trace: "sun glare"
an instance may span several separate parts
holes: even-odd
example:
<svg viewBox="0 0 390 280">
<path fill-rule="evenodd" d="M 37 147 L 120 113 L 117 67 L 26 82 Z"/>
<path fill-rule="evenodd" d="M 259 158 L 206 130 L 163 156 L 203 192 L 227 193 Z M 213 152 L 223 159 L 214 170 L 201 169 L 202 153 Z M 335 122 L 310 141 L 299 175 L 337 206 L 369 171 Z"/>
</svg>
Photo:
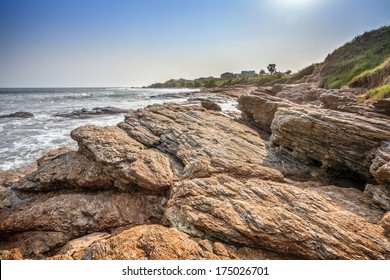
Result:
<svg viewBox="0 0 390 280">
<path fill-rule="evenodd" d="M 275 1 L 282 5 L 297 6 L 302 6 L 310 4 L 314 2 L 316 0 L 277 0 Z"/>
</svg>

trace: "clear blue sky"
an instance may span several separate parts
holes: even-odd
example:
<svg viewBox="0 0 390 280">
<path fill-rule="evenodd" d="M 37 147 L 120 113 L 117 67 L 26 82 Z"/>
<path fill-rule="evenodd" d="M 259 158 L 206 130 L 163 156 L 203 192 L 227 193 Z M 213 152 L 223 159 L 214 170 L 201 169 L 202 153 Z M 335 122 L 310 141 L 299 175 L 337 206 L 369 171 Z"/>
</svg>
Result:
<svg viewBox="0 0 390 280">
<path fill-rule="evenodd" d="M 269 63 L 275 63 L 278 70 L 298 70 L 312 63 L 323 61 L 327 54 L 361 33 L 390 24 L 390 0 L 384 0 L 109 0 L 0 0 L 0 87 L 113 86 L 140 86 L 173 78 L 195 78 L 203 76 L 217 76 L 226 71 L 256 70 L 265 69 Z"/>
</svg>

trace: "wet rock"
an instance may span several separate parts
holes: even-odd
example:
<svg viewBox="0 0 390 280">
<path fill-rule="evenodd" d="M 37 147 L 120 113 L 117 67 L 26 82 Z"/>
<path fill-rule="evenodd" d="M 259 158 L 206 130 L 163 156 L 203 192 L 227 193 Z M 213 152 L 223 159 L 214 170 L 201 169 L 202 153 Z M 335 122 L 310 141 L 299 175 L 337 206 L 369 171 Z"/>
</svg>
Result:
<svg viewBox="0 0 390 280">
<path fill-rule="evenodd" d="M 315 192 L 305 190 L 289 185 L 256 179 L 241 182 L 228 176 L 220 175 L 215 177 L 202 179 L 194 179 L 183 182 L 174 188 L 164 215 L 166 223 L 199 238 L 211 237 L 230 242 L 237 243 L 254 248 L 263 248 L 280 253 L 293 254 L 304 259 L 388 259 L 390 255 L 390 242 L 383 234 L 381 227 L 371 223 L 360 217 L 346 210 Z"/>
<path fill-rule="evenodd" d="M 108 115 L 123 114 L 130 113 L 134 110 L 130 110 L 122 109 L 110 106 L 106 106 L 108 107 L 97 107 L 90 110 L 85 108 L 80 109 L 67 113 L 60 113 L 53 115 L 57 117 L 76 118 L 90 118 L 95 116 L 104 115 Z"/>
<path fill-rule="evenodd" d="M 12 114 L 6 114 L 0 115 L 0 118 L 30 118 L 34 117 L 34 114 L 33 113 L 20 111 L 21 112 L 10 113 Z"/>
<path fill-rule="evenodd" d="M 201 106 L 206 109 L 208 110 L 217 111 L 222 111 L 221 107 L 216 103 L 212 101 L 208 100 L 202 100 L 201 102 Z"/>
</svg>

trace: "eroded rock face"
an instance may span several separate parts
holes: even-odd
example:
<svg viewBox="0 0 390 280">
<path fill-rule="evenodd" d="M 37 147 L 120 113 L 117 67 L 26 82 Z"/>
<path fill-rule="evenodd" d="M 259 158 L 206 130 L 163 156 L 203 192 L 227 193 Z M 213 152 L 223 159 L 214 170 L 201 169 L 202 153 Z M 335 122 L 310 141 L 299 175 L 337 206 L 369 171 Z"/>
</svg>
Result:
<svg viewBox="0 0 390 280">
<path fill-rule="evenodd" d="M 390 235 L 390 212 L 387 212 L 387 213 L 383 218 L 380 223 L 380 224 L 385 230 L 388 235 Z"/>
<path fill-rule="evenodd" d="M 137 188 L 158 192 L 171 186 L 174 179 L 174 174 L 171 167 L 170 159 L 165 155 L 157 151 L 149 149 L 129 136 L 122 130 L 116 127 L 101 127 L 90 125 L 77 128 L 70 134 L 78 143 L 80 151 L 74 152 L 61 151 L 57 154 L 44 156 L 46 157 L 38 161 L 39 169 L 20 182 L 16 189 L 26 191 L 45 191 L 66 188 L 106 189 L 115 188 L 125 191 L 131 191 Z"/>
<path fill-rule="evenodd" d="M 270 95 L 260 91 L 256 91 L 249 95 L 241 96 L 238 100 L 238 109 L 242 111 L 242 117 L 257 126 L 263 130 L 267 132 L 271 132 L 271 125 L 275 114 L 278 108 L 284 108 L 294 106 L 294 103 Z"/>
<path fill-rule="evenodd" d="M 0 243 L 0 248 L 8 249 L 17 244 L 23 255 L 28 256 L 42 254 L 59 246 L 71 239 L 91 233 L 131 224 L 142 224 L 161 220 L 162 214 L 166 200 L 164 196 L 140 195 L 105 191 L 97 193 L 67 193 L 63 194 L 49 193 L 27 199 L 15 207 L 12 212 L 0 212 L 0 232 L 4 241 Z M 33 242 L 34 237 L 43 244 Z"/>
<path fill-rule="evenodd" d="M 183 166 L 182 177 L 206 177 L 213 173 L 229 172 L 238 176 L 262 177 L 277 180 L 282 180 L 283 176 L 280 172 L 272 168 L 272 162 L 275 158 L 266 150 L 266 142 L 252 129 L 220 114 L 208 111 L 198 106 L 191 106 L 185 107 L 174 104 L 167 105 L 153 105 L 137 111 L 135 117 L 128 117 L 125 122 L 117 125 L 133 137 L 145 145 L 150 145 L 179 159 Z"/>
<path fill-rule="evenodd" d="M 216 238 L 229 242 L 234 242 L 255 248 L 264 248 L 281 253 L 294 254 L 299 257 L 313 259 L 386 259 L 390 257 L 390 244 L 388 239 L 384 236 L 381 227 L 370 223 L 361 217 L 343 209 L 317 193 L 292 186 L 263 180 L 249 180 L 244 183 L 227 176 L 220 175 L 215 177 L 204 179 L 195 179 L 184 182 L 174 189 L 164 216 L 167 223 L 183 231 L 195 236 Z"/>
<path fill-rule="evenodd" d="M 383 141 L 390 139 L 390 123 L 381 119 L 369 118 L 353 114 L 328 110 L 297 107 L 292 107 L 288 108 L 282 108 L 277 111 L 271 127 L 273 133 L 271 139 L 271 145 L 275 147 L 279 147 L 282 152 L 291 156 L 296 159 L 309 164 L 321 165 L 324 169 L 347 172 L 351 171 L 367 179 L 373 178 L 370 172 L 370 167 L 376 151 Z"/>
<path fill-rule="evenodd" d="M 192 238 L 186 234 L 173 228 L 168 228 L 158 225 L 142 225 L 127 230 L 117 235 L 96 241 L 92 245 L 67 252 L 63 252 L 51 259 L 71 259 L 104 260 L 206 260 L 252 259 L 283 259 L 283 256 L 263 250 L 258 250 L 247 248 L 239 248 L 225 245 L 219 242 L 214 242 L 207 240 Z"/>
<path fill-rule="evenodd" d="M 377 149 L 376 154 L 371 166 L 370 165 L 370 170 L 372 174 L 376 179 L 379 182 L 389 187 L 389 191 L 390 189 L 390 142 L 386 142 Z"/>
<path fill-rule="evenodd" d="M 9 114 L 0 115 L 0 118 L 29 118 L 34 117 L 34 114 L 33 113 L 20 111 L 21 112 L 17 112 Z"/>
<path fill-rule="evenodd" d="M 378 205 L 383 209 L 387 211 L 390 211 L 390 190 L 387 186 L 379 185 L 375 185 L 367 184 L 366 189 L 365 187 L 364 193 L 369 197 L 370 197 L 373 202 L 374 203 Z"/>
</svg>

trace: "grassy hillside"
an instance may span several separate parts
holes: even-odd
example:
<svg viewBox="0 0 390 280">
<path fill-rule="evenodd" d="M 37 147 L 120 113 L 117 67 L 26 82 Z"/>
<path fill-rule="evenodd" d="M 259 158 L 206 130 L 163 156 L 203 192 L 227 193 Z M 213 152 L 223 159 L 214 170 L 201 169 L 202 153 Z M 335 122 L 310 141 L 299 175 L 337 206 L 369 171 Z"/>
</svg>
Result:
<svg viewBox="0 0 390 280">
<path fill-rule="evenodd" d="M 329 55 L 324 62 L 323 67 L 320 73 L 322 80 L 322 86 L 326 88 L 339 88 L 349 83 L 352 79 L 365 71 L 373 69 L 383 63 L 386 59 L 390 57 L 390 26 L 386 26 L 373 31 L 367 32 L 360 36 L 356 37 L 350 42 L 339 48 Z"/>
</svg>

